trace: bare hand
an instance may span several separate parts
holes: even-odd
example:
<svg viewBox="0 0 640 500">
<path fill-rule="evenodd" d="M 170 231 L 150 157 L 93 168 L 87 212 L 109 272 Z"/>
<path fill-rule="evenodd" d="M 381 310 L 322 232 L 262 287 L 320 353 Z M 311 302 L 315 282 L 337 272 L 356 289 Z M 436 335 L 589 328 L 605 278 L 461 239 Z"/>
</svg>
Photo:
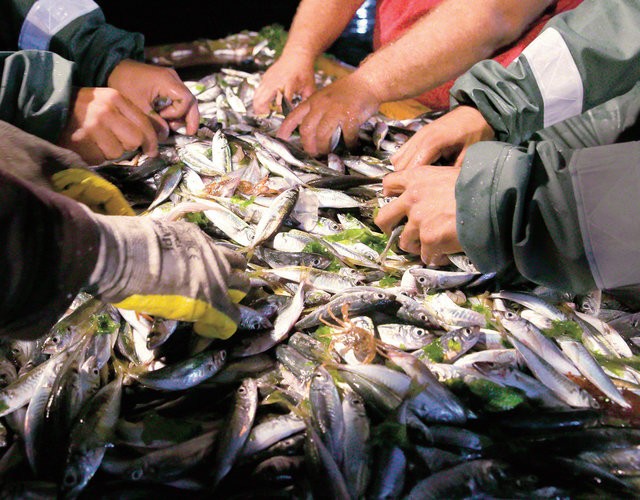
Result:
<svg viewBox="0 0 640 500">
<path fill-rule="evenodd" d="M 290 103 L 295 94 L 299 94 L 304 100 L 316 91 L 314 75 L 314 62 L 312 58 L 283 55 L 266 71 L 256 92 L 253 99 L 253 109 L 256 114 L 269 114 L 270 106 L 274 99 L 285 97 Z M 280 106 L 280 102 L 275 103 Z"/>
<path fill-rule="evenodd" d="M 441 158 L 452 159 L 455 166 L 460 167 L 467 149 L 471 145 L 482 140 L 490 140 L 495 136 L 493 131 L 480 112 L 474 108 L 466 106 L 460 106 L 436 120 L 421 129 L 394 154 L 391 159 L 396 171 L 419 166 L 429 165 Z"/>
<path fill-rule="evenodd" d="M 146 154 L 154 157 L 158 152 L 158 142 L 156 133 L 150 121 L 140 109 L 114 89 L 108 88 L 80 88 L 72 100 L 70 116 L 66 126 L 63 130 L 58 144 L 77 153 L 89 164 L 96 164 L 108 159 L 118 158 L 126 151 L 131 151 L 141 147 Z"/>
<path fill-rule="evenodd" d="M 406 217 L 407 221 L 399 241 L 399 247 L 405 251 L 420 255 L 423 262 L 429 265 L 437 265 L 445 263 L 447 254 L 459 252 L 462 248 L 458 240 L 456 226 L 456 212 L 455 185 L 460 169 L 456 167 L 422 166 L 414 169 L 388 174 L 383 180 L 384 194 L 388 196 L 400 195 L 397 199 L 380 209 L 375 222 L 387 235 Z"/>
<path fill-rule="evenodd" d="M 186 125 L 187 134 L 193 135 L 197 132 L 199 124 L 199 113 L 196 99 L 184 84 L 173 69 L 164 67 L 150 65 L 131 60 L 123 60 L 114 69 L 108 78 L 108 86 L 117 90 L 134 104 L 153 121 L 160 137 L 165 139 L 171 127 L 172 131 Z M 153 101 L 158 98 L 169 98 L 170 104 L 158 113 L 153 110 Z"/>
<path fill-rule="evenodd" d="M 352 147 L 356 144 L 360 125 L 376 112 L 380 103 L 366 81 L 359 77 L 356 72 L 336 81 L 313 95 L 307 100 L 298 105 L 284 121 L 278 133 L 279 138 L 288 139 L 298 125 L 303 147 L 308 154 L 315 155 L 326 154 L 330 152 L 331 137 L 339 125 L 342 129 L 343 137 L 347 146 Z"/>
</svg>

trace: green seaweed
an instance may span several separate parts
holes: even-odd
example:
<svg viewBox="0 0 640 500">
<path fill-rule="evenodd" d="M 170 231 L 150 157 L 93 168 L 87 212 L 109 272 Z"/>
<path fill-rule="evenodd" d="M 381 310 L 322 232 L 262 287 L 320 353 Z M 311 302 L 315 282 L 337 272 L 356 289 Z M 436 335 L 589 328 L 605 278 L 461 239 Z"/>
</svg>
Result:
<svg viewBox="0 0 640 500">
<path fill-rule="evenodd" d="M 396 277 L 389 275 L 387 275 L 384 277 L 378 282 L 379 286 L 383 288 L 388 287 L 393 287 L 397 285 L 400 281 L 400 279 Z"/>
<path fill-rule="evenodd" d="M 468 383 L 469 390 L 475 395 L 482 399 L 485 403 L 485 409 L 488 411 L 506 411 L 514 408 L 526 401 L 526 397 L 520 390 L 509 387 L 504 387 L 491 381 L 482 379 L 476 379 Z"/>
<path fill-rule="evenodd" d="M 568 336 L 574 340 L 581 341 L 582 337 L 582 330 L 579 324 L 571 320 L 553 320 L 551 328 L 543 330 L 544 334 L 552 338 L 558 338 L 564 336 Z"/>
<path fill-rule="evenodd" d="M 268 41 L 268 46 L 275 51 L 275 59 L 280 56 L 288 38 L 288 33 L 280 23 L 273 23 L 262 28 L 259 32 L 259 36 Z"/>
<path fill-rule="evenodd" d="M 109 335 L 115 333 L 119 328 L 120 324 L 112 319 L 110 315 L 105 313 L 95 316 L 96 328 L 95 335 Z"/>
<path fill-rule="evenodd" d="M 183 217 L 185 221 L 193 223 L 197 225 L 201 228 L 205 228 L 209 225 L 209 221 L 203 212 L 192 212 L 188 213 Z"/>
<path fill-rule="evenodd" d="M 324 271 L 331 272 L 337 272 L 342 266 L 339 260 L 321 243 L 317 241 L 313 241 L 304 246 L 302 251 L 308 253 L 318 253 L 331 259 L 331 264 Z"/>
<path fill-rule="evenodd" d="M 385 248 L 388 240 L 387 236 L 381 233 L 376 233 L 366 228 L 359 229 L 348 229 L 334 235 L 324 236 L 325 240 L 331 242 L 340 242 L 353 243 L 358 242 L 367 245 L 378 253 L 381 253 Z"/>
<path fill-rule="evenodd" d="M 433 362 L 440 363 L 444 361 L 444 351 L 442 346 L 438 338 L 426 346 L 421 349 L 427 357 Z"/>
</svg>

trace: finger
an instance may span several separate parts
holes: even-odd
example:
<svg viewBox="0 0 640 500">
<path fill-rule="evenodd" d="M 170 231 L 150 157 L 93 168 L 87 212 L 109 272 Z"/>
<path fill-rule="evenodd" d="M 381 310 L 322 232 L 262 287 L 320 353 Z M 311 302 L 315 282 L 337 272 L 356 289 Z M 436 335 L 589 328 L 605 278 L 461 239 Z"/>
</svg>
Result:
<svg viewBox="0 0 640 500">
<path fill-rule="evenodd" d="M 402 233 L 400 236 L 398 243 L 399 248 L 409 253 L 419 255 L 421 250 L 420 235 L 419 227 L 413 220 L 408 220 Z"/>
<path fill-rule="evenodd" d="M 461 168 L 465 157 L 468 146 L 464 146 L 466 147 L 463 147 L 459 154 L 457 156 L 453 166 L 459 168 Z"/>
<path fill-rule="evenodd" d="M 309 146 L 315 148 L 316 154 L 328 154 L 331 150 L 331 140 L 338 127 L 342 128 L 343 127 L 342 123 L 331 116 L 325 114 L 315 127 L 311 122 L 308 126 L 305 122 L 304 128 L 313 128 L 312 137 L 309 137 Z M 350 147 L 346 140 L 345 130 L 342 130 L 346 145 Z M 307 120 L 311 117 L 308 115 Z M 302 135 L 302 127 L 301 129 L 301 137 Z"/>
<path fill-rule="evenodd" d="M 278 130 L 277 137 L 281 139 L 287 140 L 306 116 L 310 109 L 307 103 L 301 103 L 287 116 Z"/>
<path fill-rule="evenodd" d="M 352 122 L 348 122 L 347 124 L 341 123 L 343 135 L 344 140 L 347 148 L 351 149 L 355 148 L 358 142 L 359 124 L 355 127 L 348 124 Z"/>
<path fill-rule="evenodd" d="M 446 232 L 442 226 L 430 224 L 422 224 L 420 228 L 420 233 L 419 237 L 421 246 L 420 250 L 421 260 L 429 265 L 440 265 L 447 260 L 446 255 L 450 250 L 450 242 L 447 236 Z"/>
<path fill-rule="evenodd" d="M 174 121 L 181 120 L 185 122 L 187 127 L 187 133 L 192 135 L 196 133 L 199 123 L 199 113 L 196 99 L 180 81 L 180 88 L 171 88 L 168 93 L 172 100 L 172 104 L 160 112 L 161 117 L 168 121 Z"/>
<path fill-rule="evenodd" d="M 156 133 L 158 140 L 165 141 L 169 135 L 170 127 L 168 123 L 158 114 L 152 110 L 148 113 L 148 117 Z"/>
<path fill-rule="evenodd" d="M 396 171 L 399 171 L 426 165 L 430 165 L 441 157 L 440 151 L 436 148 L 429 146 L 427 141 L 421 140 L 418 136 L 414 136 L 411 140 L 401 147 L 390 159 Z"/>
<path fill-rule="evenodd" d="M 245 270 L 247 265 L 246 258 L 242 254 L 238 252 L 220 245 L 217 245 L 216 248 L 222 253 L 232 269 Z"/>
<path fill-rule="evenodd" d="M 99 154 L 100 162 L 106 160 L 119 158 L 126 150 L 121 141 L 116 130 L 120 126 L 124 127 L 120 134 L 125 135 L 127 130 L 131 131 L 135 128 L 127 128 L 127 124 L 125 120 L 113 120 L 113 124 L 111 129 L 102 128 L 93 132 L 92 137 L 92 141 L 100 152 Z M 137 149 L 136 145 L 133 149 Z M 124 124 L 119 122 L 124 121 Z"/>
<path fill-rule="evenodd" d="M 105 161 L 107 158 L 100 148 L 96 142 L 92 140 L 91 143 L 85 142 L 82 146 L 82 152 L 78 151 L 81 155 L 83 160 L 89 165 L 97 165 Z M 74 150 L 78 150 L 71 144 L 65 143 L 64 146 Z M 118 155 L 109 157 L 113 159 L 118 157 Z"/>
<path fill-rule="evenodd" d="M 142 146 L 142 151 L 150 156 L 156 156 L 158 153 L 158 138 L 150 120 L 143 113 L 139 108 L 123 97 L 115 101 L 119 113 L 130 122 L 134 124 L 142 135 L 142 140 L 135 147 Z M 123 136 L 118 135 L 119 139 L 123 139 Z"/>
<path fill-rule="evenodd" d="M 228 282 L 228 286 L 229 290 L 233 290 L 237 293 L 238 292 L 245 295 L 251 289 L 250 280 L 245 271 L 239 271 L 235 270 L 229 275 Z"/>
<path fill-rule="evenodd" d="M 197 105 L 197 101 L 194 100 L 186 115 L 185 120 L 187 128 L 187 133 L 190 135 L 195 135 L 198 130 L 200 122 L 200 115 L 199 110 Z"/>
<path fill-rule="evenodd" d="M 407 176 L 405 172 L 394 172 L 386 175 L 383 179 L 383 196 L 397 196 L 401 194 L 406 190 L 408 181 Z"/>
<path fill-rule="evenodd" d="M 276 94 L 277 90 L 270 86 L 261 85 L 257 90 L 254 96 L 253 101 L 253 106 L 255 114 L 268 114 L 270 105 L 273 101 Z"/>
<path fill-rule="evenodd" d="M 310 97 L 316 90 L 316 89 L 315 85 L 305 85 L 300 91 L 300 95 L 302 99 L 306 99 Z"/>
<path fill-rule="evenodd" d="M 386 205 L 380 209 L 374 223 L 386 234 L 390 234 L 395 227 L 407 216 L 407 211 L 402 199 L 400 198 Z"/>
<path fill-rule="evenodd" d="M 300 124 L 298 128 L 303 149 L 312 156 L 316 156 L 322 152 L 328 152 L 330 138 L 325 145 L 322 149 L 319 149 L 318 138 L 318 125 L 323 117 L 323 112 L 316 109 L 310 109 L 310 110 Z"/>
</svg>

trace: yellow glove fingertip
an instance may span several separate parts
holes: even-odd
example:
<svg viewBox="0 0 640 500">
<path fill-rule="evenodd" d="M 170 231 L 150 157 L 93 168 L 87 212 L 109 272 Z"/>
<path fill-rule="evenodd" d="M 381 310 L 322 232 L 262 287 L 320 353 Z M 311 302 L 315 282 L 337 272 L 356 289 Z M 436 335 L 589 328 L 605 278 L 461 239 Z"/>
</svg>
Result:
<svg viewBox="0 0 640 500">
<path fill-rule="evenodd" d="M 133 310 L 170 319 L 195 322 L 194 329 L 200 335 L 211 338 L 226 339 L 235 333 L 238 325 L 230 317 L 201 300 L 175 295 L 132 295 L 114 305 L 115 307 Z"/>
<path fill-rule="evenodd" d="M 241 290 L 231 289 L 228 290 L 228 295 L 232 302 L 234 303 L 238 303 L 246 296 L 246 292 Z"/>
<path fill-rule="evenodd" d="M 198 334 L 204 337 L 225 340 L 231 337 L 237 329 L 237 325 L 231 320 L 228 317 L 225 325 L 205 323 L 207 322 L 198 321 L 194 325 L 194 331 Z"/>
<path fill-rule="evenodd" d="M 117 187 L 107 180 L 88 170 L 76 168 L 71 168 L 52 174 L 51 183 L 56 191 L 88 206 L 95 212 L 111 215 L 124 215 L 133 216 L 135 213 Z"/>
</svg>

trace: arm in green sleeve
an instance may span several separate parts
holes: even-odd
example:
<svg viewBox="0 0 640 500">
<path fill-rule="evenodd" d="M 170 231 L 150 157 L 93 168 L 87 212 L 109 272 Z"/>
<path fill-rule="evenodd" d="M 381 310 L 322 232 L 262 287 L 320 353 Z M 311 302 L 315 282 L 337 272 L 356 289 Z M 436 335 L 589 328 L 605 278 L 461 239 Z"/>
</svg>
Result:
<svg viewBox="0 0 640 500">
<path fill-rule="evenodd" d="M 94 87 L 107 86 L 107 80 L 112 71 L 118 63 L 125 59 L 131 59 L 142 61 L 144 56 L 144 39 L 141 34 L 124 31 L 106 23 L 101 10 L 94 10 L 88 14 L 75 20 L 53 37 L 50 46 L 51 50 L 76 63 L 77 67 L 76 78 L 76 85 L 83 87 Z"/>
<path fill-rule="evenodd" d="M 76 63 L 75 85 L 84 87 L 105 86 L 109 75 L 115 66 L 124 59 L 143 60 L 143 35 L 120 30 L 106 23 L 103 13 L 97 4 L 92 0 L 0 0 L 4 6 L 2 19 L 0 25 L 4 30 L 0 37 L 6 48 L 11 43 L 13 49 L 26 49 L 49 50 L 58 54 L 68 60 Z"/>
<path fill-rule="evenodd" d="M 639 138 L 640 116 L 640 81 L 629 92 L 597 106 L 580 115 L 568 119 L 545 129 L 537 131 L 531 139 L 535 141 L 551 140 L 560 149 L 579 149 L 630 141 Z"/>
<path fill-rule="evenodd" d="M 534 132 L 577 115 L 630 90 L 640 78 L 640 3 L 632 0 L 611 0 L 607 1 L 587 0 L 575 9 L 557 16 L 548 23 L 541 35 L 525 49 L 520 57 L 506 68 L 489 61 L 479 63 L 457 80 L 451 92 L 453 105 L 466 104 L 478 108 L 495 131 L 497 139 L 518 144 L 530 138 Z"/>
<path fill-rule="evenodd" d="M 52 52 L 31 50 L 15 52 L 0 52 L 0 66 L 2 78 L 0 88 L 0 120 L 8 122 L 27 132 L 52 142 L 56 141 L 60 132 L 66 123 L 72 88 L 73 64 Z"/>
<path fill-rule="evenodd" d="M 513 270 L 532 282 L 578 293 L 595 289 L 595 284 L 586 255 L 580 229 L 570 173 L 567 166 L 572 151 L 559 152 L 551 141 L 531 143 L 527 149 L 493 141 L 476 143 L 468 149 L 456 186 L 457 224 L 458 236 L 463 248 L 475 264 L 484 272 L 496 272 L 503 275 L 513 274 Z"/>
</svg>

